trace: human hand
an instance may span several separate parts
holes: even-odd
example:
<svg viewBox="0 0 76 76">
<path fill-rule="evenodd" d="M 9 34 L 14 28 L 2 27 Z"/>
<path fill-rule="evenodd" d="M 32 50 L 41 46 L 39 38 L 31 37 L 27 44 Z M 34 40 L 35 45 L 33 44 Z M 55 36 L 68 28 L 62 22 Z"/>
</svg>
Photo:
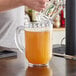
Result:
<svg viewBox="0 0 76 76">
<path fill-rule="evenodd" d="M 34 10 L 39 11 L 43 10 L 46 6 L 46 2 L 50 1 L 48 0 L 23 0 L 23 4 Z"/>
</svg>

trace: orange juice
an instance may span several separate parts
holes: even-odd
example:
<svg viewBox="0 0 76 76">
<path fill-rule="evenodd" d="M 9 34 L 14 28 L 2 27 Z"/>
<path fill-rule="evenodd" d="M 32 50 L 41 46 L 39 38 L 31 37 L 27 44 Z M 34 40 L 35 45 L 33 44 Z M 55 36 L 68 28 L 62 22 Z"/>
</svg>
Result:
<svg viewBox="0 0 76 76">
<path fill-rule="evenodd" d="M 52 42 L 51 36 L 51 32 L 49 31 L 25 31 L 25 54 L 28 61 L 33 64 L 47 64 L 50 60 L 52 56 L 52 47 L 51 40 Z"/>
</svg>

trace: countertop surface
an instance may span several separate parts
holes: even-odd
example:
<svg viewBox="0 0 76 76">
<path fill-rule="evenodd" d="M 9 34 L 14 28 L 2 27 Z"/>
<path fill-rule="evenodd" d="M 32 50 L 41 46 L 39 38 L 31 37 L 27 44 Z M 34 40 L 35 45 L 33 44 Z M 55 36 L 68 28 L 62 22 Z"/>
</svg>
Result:
<svg viewBox="0 0 76 76">
<path fill-rule="evenodd" d="M 29 67 L 28 64 L 27 60 L 26 60 L 24 55 L 22 54 L 17 50 L 17 57 L 13 57 L 0 59 L 0 76 L 76 76 L 76 61 L 72 60 L 65 59 L 60 57 L 53 56 L 51 61 L 49 62 L 49 66 L 45 67 L 47 66 L 40 67 L 32 66 L 34 67 Z"/>
</svg>

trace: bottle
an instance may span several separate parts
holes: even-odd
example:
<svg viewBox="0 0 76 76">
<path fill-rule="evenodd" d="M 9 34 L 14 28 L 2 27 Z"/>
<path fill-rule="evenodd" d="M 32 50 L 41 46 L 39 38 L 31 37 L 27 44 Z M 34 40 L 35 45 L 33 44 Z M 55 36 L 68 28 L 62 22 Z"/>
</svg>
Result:
<svg viewBox="0 0 76 76">
<path fill-rule="evenodd" d="M 64 14 L 64 10 L 61 10 L 61 27 L 65 27 L 65 19 Z"/>
<path fill-rule="evenodd" d="M 38 16 L 37 18 L 38 12 L 34 10 L 27 7 L 26 8 L 25 12 L 27 13 L 30 18 L 31 23 L 32 22 L 34 22 L 38 21 Z"/>
<path fill-rule="evenodd" d="M 53 24 L 54 28 L 59 28 L 60 26 L 60 15 L 58 14 L 54 20 L 54 26 Z"/>
<path fill-rule="evenodd" d="M 63 27 L 64 29 L 65 25 L 65 11 L 66 13 L 65 9 L 66 5 L 66 1 L 64 0 L 62 1 L 64 1 L 63 5 L 63 9 L 61 11 L 61 27 Z"/>
</svg>

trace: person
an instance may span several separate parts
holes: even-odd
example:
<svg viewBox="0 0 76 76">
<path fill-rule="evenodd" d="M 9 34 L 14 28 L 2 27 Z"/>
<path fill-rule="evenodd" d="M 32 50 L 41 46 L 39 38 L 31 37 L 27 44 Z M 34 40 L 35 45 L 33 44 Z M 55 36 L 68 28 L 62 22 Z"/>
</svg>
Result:
<svg viewBox="0 0 76 76">
<path fill-rule="evenodd" d="M 45 5 L 48 0 L 0 0 L 0 46 L 12 48 L 16 48 L 15 41 L 14 40 L 14 36 L 16 28 L 21 25 L 24 25 L 24 6 L 31 7 L 29 8 L 33 9 L 37 11 L 40 11 L 46 7 Z"/>
</svg>

